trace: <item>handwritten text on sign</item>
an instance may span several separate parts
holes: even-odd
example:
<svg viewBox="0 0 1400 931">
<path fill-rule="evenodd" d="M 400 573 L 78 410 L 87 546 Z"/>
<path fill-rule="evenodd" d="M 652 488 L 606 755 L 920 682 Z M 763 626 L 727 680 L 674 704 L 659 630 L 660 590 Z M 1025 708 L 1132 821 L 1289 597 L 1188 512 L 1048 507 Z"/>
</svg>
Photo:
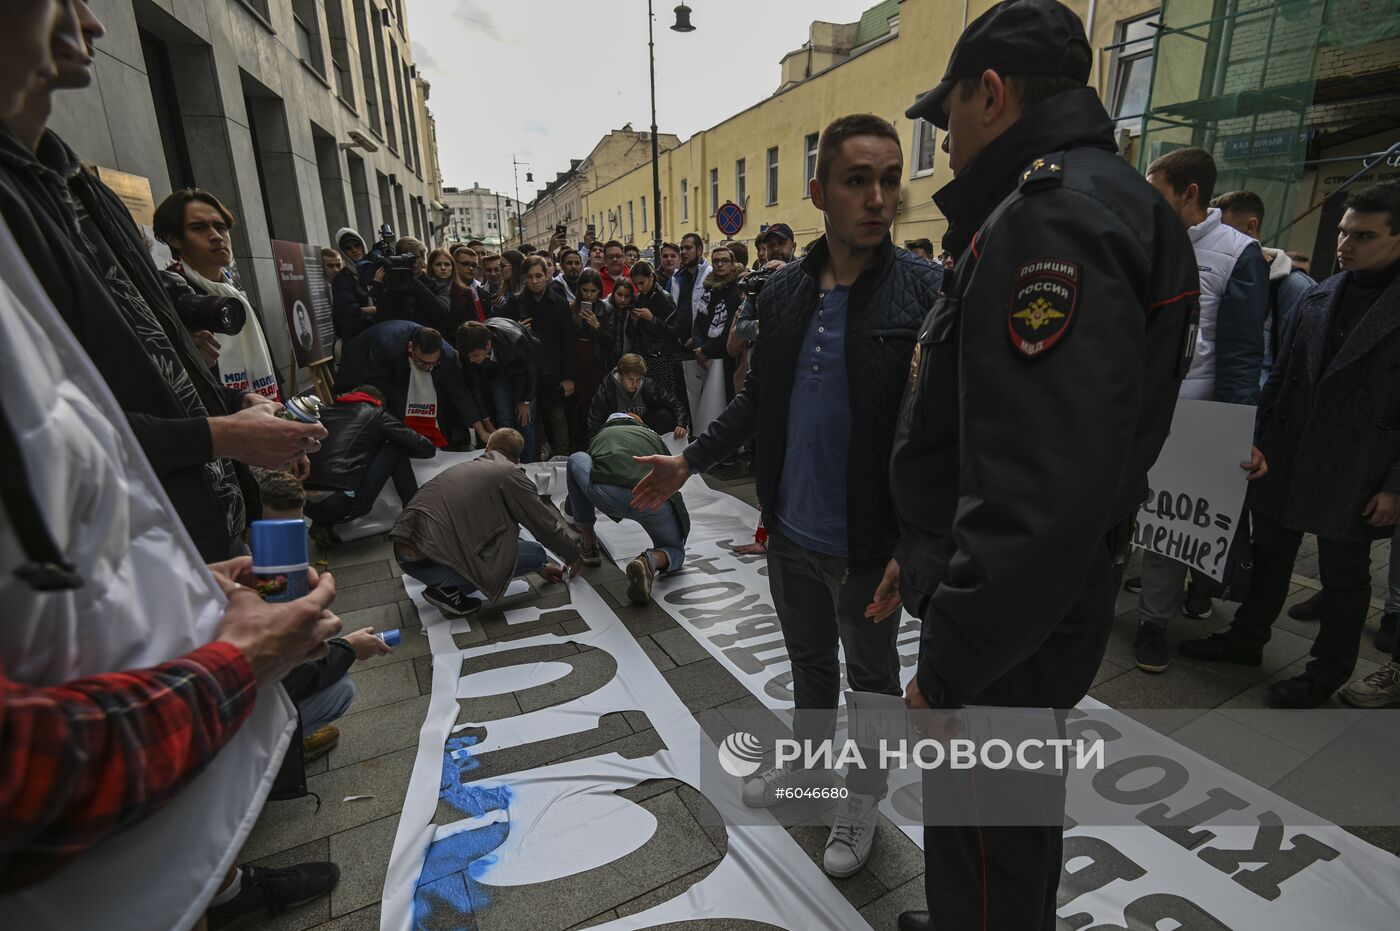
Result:
<svg viewBox="0 0 1400 931">
<path fill-rule="evenodd" d="M 1225 558 L 1243 509 L 1248 478 L 1238 464 L 1249 460 L 1255 407 L 1198 400 L 1178 400 L 1169 437 L 1148 476 L 1149 490 L 1138 514 L 1134 545 L 1183 563 L 1219 580 L 1226 565 Z"/>
</svg>

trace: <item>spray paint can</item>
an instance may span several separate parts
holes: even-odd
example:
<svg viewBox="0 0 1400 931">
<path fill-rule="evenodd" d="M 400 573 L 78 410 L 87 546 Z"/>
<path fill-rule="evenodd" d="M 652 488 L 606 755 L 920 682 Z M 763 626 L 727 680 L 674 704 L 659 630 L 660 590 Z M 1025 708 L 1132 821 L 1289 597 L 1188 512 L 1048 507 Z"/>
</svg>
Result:
<svg viewBox="0 0 1400 931">
<path fill-rule="evenodd" d="M 319 423 L 321 419 L 321 403 L 319 398 L 313 395 L 290 397 L 284 404 L 282 409 L 275 414 L 279 418 L 308 424 Z"/>
<path fill-rule="evenodd" d="M 397 628 L 376 633 L 375 636 L 381 639 L 387 645 L 391 647 L 395 647 L 399 645 L 401 641 L 401 631 Z"/>
<path fill-rule="evenodd" d="M 305 596 L 309 592 L 307 528 L 303 520 L 290 519 L 286 520 L 259 520 L 252 523 L 251 536 L 254 575 L 258 592 L 267 602 L 286 602 Z"/>
</svg>

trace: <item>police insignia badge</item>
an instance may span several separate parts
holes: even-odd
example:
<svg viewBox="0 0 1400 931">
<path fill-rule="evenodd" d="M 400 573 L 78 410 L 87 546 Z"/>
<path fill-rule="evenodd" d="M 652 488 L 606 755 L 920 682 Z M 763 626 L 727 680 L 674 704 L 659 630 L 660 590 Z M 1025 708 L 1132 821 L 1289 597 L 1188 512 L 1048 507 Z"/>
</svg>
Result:
<svg viewBox="0 0 1400 931">
<path fill-rule="evenodd" d="M 1021 265 L 1015 274 L 1008 314 L 1008 332 L 1014 347 L 1027 357 L 1035 357 L 1047 351 L 1063 338 L 1071 325 L 1077 305 L 1080 281 L 1080 267 L 1078 263 L 1046 258 Z"/>
</svg>

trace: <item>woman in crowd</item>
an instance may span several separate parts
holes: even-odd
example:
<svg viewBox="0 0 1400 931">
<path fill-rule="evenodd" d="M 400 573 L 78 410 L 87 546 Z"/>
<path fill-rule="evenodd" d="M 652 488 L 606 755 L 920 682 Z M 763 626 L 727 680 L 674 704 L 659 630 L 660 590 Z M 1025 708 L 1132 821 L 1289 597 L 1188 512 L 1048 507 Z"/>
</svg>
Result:
<svg viewBox="0 0 1400 931">
<path fill-rule="evenodd" d="M 524 323 L 528 322 L 528 317 L 521 316 L 515 304 L 523 286 L 523 265 L 525 257 L 519 250 L 507 250 L 502 253 L 500 265 L 501 281 L 499 288 L 493 293 L 492 308 L 492 316 L 504 316 Z"/>
<path fill-rule="evenodd" d="M 567 455 L 570 451 L 569 409 L 574 405 L 576 367 L 575 330 L 570 309 L 557 292 L 549 287 L 548 265 L 542 257 L 533 255 L 523 260 L 524 286 L 515 302 L 522 319 L 531 320 L 530 327 L 541 344 L 542 362 L 537 391 L 537 399 L 543 422 L 544 434 L 553 455 Z"/>
<path fill-rule="evenodd" d="M 592 398 L 604 376 L 611 369 L 611 364 L 604 364 L 607 355 L 601 317 L 603 284 L 599 274 L 594 268 L 585 268 L 580 273 L 574 290 L 575 298 L 572 305 L 572 316 L 575 334 L 575 366 L 576 396 L 585 399 L 585 403 L 576 406 L 571 429 L 573 451 L 587 450 L 587 400 Z"/>
<path fill-rule="evenodd" d="M 447 249 L 437 248 L 428 254 L 425 283 L 428 287 L 440 301 L 450 301 L 451 287 L 454 274 L 454 265 L 451 253 Z"/>
<path fill-rule="evenodd" d="M 606 370 L 611 370 L 622 355 L 633 351 L 637 327 L 633 314 L 636 308 L 636 289 L 632 281 L 625 277 L 618 280 L 611 295 L 603 301 L 600 315 L 603 355 L 601 361 Z"/>
</svg>

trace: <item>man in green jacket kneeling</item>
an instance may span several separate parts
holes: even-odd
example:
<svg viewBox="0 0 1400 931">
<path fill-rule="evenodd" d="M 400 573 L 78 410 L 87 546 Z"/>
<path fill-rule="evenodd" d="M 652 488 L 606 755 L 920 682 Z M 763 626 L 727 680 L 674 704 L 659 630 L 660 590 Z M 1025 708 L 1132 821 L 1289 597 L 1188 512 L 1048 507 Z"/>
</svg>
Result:
<svg viewBox="0 0 1400 931">
<path fill-rule="evenodd" d="M 588 452 L 573 453 L 568 463 L 568 511 L 581 537 L 581 554 L 584 565 L 597 566 L 600 562 L 594 528 L 597 510 L 614 520 L 630 519 L 643 526 L 654 547 L 641 553 L 626 566 L 629 599 L 638 604 L 648 603 L 656 574 L 677 572 L 683 564 L 690 521 L 679 492 L 656 511 L 639 511 L 630 507 L 633 487 L 648 473 L 648 467 L 637 462 L 634 457 L 668 454 L 661 438 L 633 414 L 614 413 L 605 421 L 593 439 Z"/>
</svg>

